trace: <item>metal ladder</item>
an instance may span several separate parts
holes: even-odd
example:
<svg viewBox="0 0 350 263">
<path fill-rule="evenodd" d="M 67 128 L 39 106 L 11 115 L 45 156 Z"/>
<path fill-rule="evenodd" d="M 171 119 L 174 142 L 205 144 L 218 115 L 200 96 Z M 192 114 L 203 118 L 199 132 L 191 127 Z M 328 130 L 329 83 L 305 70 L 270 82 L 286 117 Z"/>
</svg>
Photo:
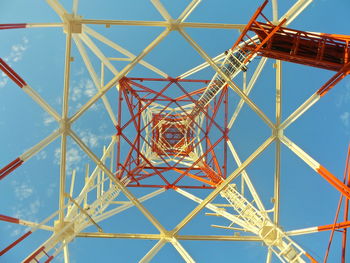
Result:
<svg viewBox="0 0 350 263">
<path fill-rule="evenodd" d="M 105 209 L 107 209 L 111 202 L 116 199 L 120 192 L 120 188 L 113 184 L 111 184 L 109 189 L 105 192 L 89 206 L 89 213 L 91 217 L 93 217 L 98 215 L 104 212 Z M 125 185 L 127 185 L 130 181 L 130 179 L 126 177 L 125 177 L 120 181 Z"/>
<path fill-rule="evenodd" d="M 235 185 L 229 185 L 221 192 L 221 196 L 227 200 L 238 213 L 240 218 L 250 225 L 251 225 L 253 229 L 256 229 L 256 234 L 260 236 L 265 244 L 269 247 L 282 262 L 297 263 L 302 263 L 306 262 L 305 256 L 305 251 L 297 244 L 284 233 L 280 228 L 273 224 L 269 217 L 265 216 L 256 208 L 242 195 L 235 189 Z"/>
<path fill-rule="evenodd" d="M 210 82 L 207 88 L 191 111 L 189 115 L 192 120 L 200 113 L 201 109 L 208 105 L 211 101 L 227 83 L 217 72 Z M 226 56 L 222 63 L 221 62 L 220 68 L 225 74 L 228 78 L 232 79 L 241 71 L 246 71 L 247 69 L 246 65 L 243 63 L 245 59 L 245 55 L 240 50 L 234 53 L 231 49 L 226 54 Z"/>
<path fill-rule="evenodd" d="M 45 263 L 51 262 L 51 261 L 53 258 L 53 256 L 48 255 L 45 250 L 45 247 L 42 247 L 38 249 L 32 256 L 28 258 L 24 261 L 22 262 L 25 263 L 29 263 L 33 262 L 34 263 L 34 262 L 38 263 L 40 261 L 36 258 L 42 254 L 41 256 L 46 256 L 48 258 L 45 262 L 44 260 Z"/>
<path fill-rule="evenodd" d="M 75 238 L 75 234 L 80 232 L 87 227 L 92 224 L 90 219 L 82 212 L 78 212 L 69 220 L 64 228 L 51 236 L 50 239 L 46 242 L 30 256 L 21 263 L 39 263 L 41 258 L 47 256 L 48 258 L 45 262 L 49 262 L 55 257 L 47 255 L 49 251 L 54 251 L 53 255 L 57 255 L 60 250 L 64 249 L 61 243 L 62 239 L 61 236 L 65 236 L 64 240 L 68 240 L 66 241 L 69 242 Z M 120 192 L 120 188 L 113 184 L 111 184 L 109 189 L 105 192 L 89 206 L 85 211 L 93 219 L 97 216 L 103 213 L 108 207 L 112 201 L 116 199 Z M 126 186 L 131 180 L 125 176 L 121 181 Z M 69 230 L 71 232 L 68 234 L 64 234 Z"/>
</svg>

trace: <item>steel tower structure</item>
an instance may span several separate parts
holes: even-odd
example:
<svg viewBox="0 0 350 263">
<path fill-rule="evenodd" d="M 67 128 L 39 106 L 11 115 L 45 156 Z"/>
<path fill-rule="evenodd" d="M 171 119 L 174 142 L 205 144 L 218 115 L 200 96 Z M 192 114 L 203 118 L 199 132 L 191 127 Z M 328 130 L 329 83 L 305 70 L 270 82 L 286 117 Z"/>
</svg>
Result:
<svg viewBox="0 0 350 263">
<path fill-rule="evenodd" d="M 350 225 L 348 218 L 348 208 L 350 196 L 349 153 L 347 159 L 343 182 L 336 177 L 284 134 L 284 130 L 296 120 L 350 72 L 350 36 L 319 34 L 290 29 L 289 24 L 310 4 L 311 0 L 298 0 L 281 18 L 277 17 L 277 1 L 272 1 L 273 18 L 269 20 L 263 11 L 268 1 L 263 2 L 246 25 L 195 23 L 186 22 L 187 17 L 199 6 L 200 0 L 192 0 L 178 18 L 173 18 L 159 0 L 150 1 L 164 18 L 162 22 L 148 21 L 96 20 L 86 19 L 78 15 L 78 0 L 73 1 L 73 10 L 70 14 L 57 0 L 46 0 L 63 22 L 54 24 L 1 24 L 0 29 L 12 29 L 36 27 L 62 27 L 66 37 L 66 49 L 62 115 L 51 106 L 4 60 L 0 58 L 0 69 L 60 124 L 58 129 L 0 170 L 0 179 L 8 180 L 11 173 L 57 138 L 61 137 L 59 203 L 58 210 L 39 223 L 0 214 L 1 221 L 29 226 L 30 230 L 1 249 L 0 257 L 28 241 L 32 234 L 40 229 L 52 233 L 33 252 L 22 258 L 23 262 L 50 262 L 62 252 L 65 262 L 69 262 L 69 245 L 75 238 L 114 238 L 158 240 L 140 262 L 149 262 L 165 244 L 170 243 L 186 262 L 196 262 L 182 244 L 182 240 L 241 241 L 260 242 L 267 247 L 266 263 L 278 258 L 282 262 L 317 262 L 318 254 L 308 251 L 294 240 L 294 236 L 326 231 L 342 231 L 342 263 L 346 257 L 346 230 Z M 341 194 L 336 219 L 333 224 L 287 231 L 280 226 L 280 184 L 281 148 L 282 144 L 291 150 Z M 334 71 L 334 76 L 283 121 L 281 115 L 281 60 Z M 171 77 L 143 59 L 173 31 L 177 31 L 207 62 L 179 76 Z M 71 125 L 101 98 L 116 131 L 108 146 L 104 147 L 102 156 L 98 157 L 75 132 Z M 235 149 L 230 132 L 244 104 L 248 105 L 271 130 L 271 135 L 243 161 Z M 91 23 L 109 26 L 128 25 L 165 27 L 164 31 L 138 55 L 134 55 L 92 28 Z M 95 95 L 72 116 L 68 114 L 73 40 L 98 91 Z M 155 198 L 167 191 L 172 191 L 198 204 L 172 229 L 166 228 L 142 202 Z M 247 171 L 248 166 L 273 143 L 275 144 L 275 164 L 273 208 L 267 209 Z M 272 121 L 249 96 L 268 58 L 276 59 L 276 121 Z M 210 57 L 192 37 L 185 31 L 185 27 L 204 28 L 235 28 L 241 30 L 241 34 L 235 43 L 228 46 L 228 50 L 214 58 Z M 120 233 L 106 232 L 102 226 L 103 222 L 135 206 L 159 232 L 157 233 Z M 67 185 L 67 140 L 69 136 L 91 159 L 96 166 L 91 173 L 87 167 L 82 189 L 74 189 L 76 174 L 72 174 L 70 190 Z M 179 232 L 197 215 L 205 209 L 228 222 L 226 226 L 217 225 L 213 227 L 237 232 L 233 235 L 186 235 Z M 127 58 L 108 58 L 94 42 L 93 38 L 123 54 Z M 128 76 L 133 68 L 140 64 L 160 77 Z M 210 66 L 216 72 L 208 79 L 195 79 L 190 77 Z M 102 66 L 99 75 L 90 59 L 86 47 L 98 58 Z M 118 103 L 111 103 L 106 93 L 114 87 L 118 88 Z M 113 66 L 112 60 L 128 61 L 127 65 L 119 71 Z M 338 222 L 341 204 L 344 200 L 344 219 Z M 242 89 L 237 85 L 236 80 L 240 75 L 244 83 Z M 146 194 L 138 197 L 135 190 L 143 188 Z M 202 191 L 207 194 L 201 198 L 192 191 Z M 105 72 L 106 67 L 113 75 L 112 79 L 107 78 Z M 247 82 L 247 71 L 254 69 L 249 82 Z M 117 114 L 113 113 L 113 104 L 117 104 Z M 262 57 L 259 63 L 253 64 L 256 57 Z M 239 99 L 232 99 L 231 93 L 237 94 Z"/>
</svg>

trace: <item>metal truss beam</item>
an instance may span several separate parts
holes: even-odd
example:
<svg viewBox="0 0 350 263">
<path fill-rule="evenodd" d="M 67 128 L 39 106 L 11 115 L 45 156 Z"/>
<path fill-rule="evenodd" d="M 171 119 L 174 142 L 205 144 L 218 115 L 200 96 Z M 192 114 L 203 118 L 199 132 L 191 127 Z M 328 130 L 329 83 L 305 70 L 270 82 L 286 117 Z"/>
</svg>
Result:
<svg viewBox="0 0 350 263">
<path fill-rule="evenodd" d="M 71 121 L 73 122 L 76 120 L 89 108 L 99 99 L 110 89 L 114 86 L 115 86 L 118 81 L 133 69 L 136 65 L 138 63 L 156 46 L 171 32 L 167 29 L 166 29 L 154 40 L 137 56 L 126 66 L 111 80 L 103 87 L 102 87 L 98 93 L 94 96 L 84 105 L 71 117 Z"/>
<path fill-rule="evenodd" d="M 133 20 L 135 21 L 129 20 L 106 20 L 86 19 L 82 19 L 80 23 L 88 25 L 90 24 L 110 26 L 112 25 L 127 26 L 135 26 L 158 27 L 167 27 L 169 26 L 169 22 L 163 21 L 143 21 Z M 179 25 L 184 28 L 200 28 L 223 29 L 233 29 L 240 30 L 244 28 L 246 24 L 235 24 L 213 23 L 205 23 L 187 22 L 183 22 Z M 54 27 L 61 26 L 61 24 L 52 24 Z M 39 23 L 38 26 L 40 25 Z"/>
<path fill-rule="evenodd" d="M 62 209 L 65 205 L 65 195 L 66 177 L 67 147 L 67 133 L 69 128 L 68 121 L 68 106 L 69 100 L 70 78 L 71 59 L 72 39 L 71 24 L 69 24 L 67 29 L 66 40 L 65 68 L 64 77 L 63 99 L 62 106 L 61 129 L 62 130 L 60 154 L 60 167 L 59 200 L 59 209 L 60 211 L 59 216 L 59 220 L 61 224 L 64 219 L 64 210 Z"/>
<path fill-rule="evenodd" d="M 273 128 L 273 124 L 269 119 L 255 103 L 235 84 L 232 81 L 216 64 L 207 54 L 184 30 L 180 29 L 179 32 L 184 38 L 211 66 L 229 85 L 251 108 L 270 128 Z"/>
<path fill-rule="evenodd" d="M 222 183 L 205 198 L 200 204 L 181 221 L 172 231 L 175 235 L 176 234 L 190 221 L 210 202 L 233 180 L 259 155 L 273 142 L 274 138 L 273 136 L 267 139 L 264 143 L 257 148 L 257 150 L 252 153 L 234 172 Z"/>
<path fill-rule="evenodd" d="M 151 261 L 152 259 L 159 251 L 167 242 L 166 239 L 163 238 L 159 240 L 152 248 L 139 262 L 140 263 L 147 263 Z"/>
<path fill-rule="evenodd" d="M 262 242 L 261 238 L 257 236 L 236 236 L 228 235 L 230 236 L 220 235 L 175 235 L 174 237 L 178 240 L 201 241 L 251 241 Z M 95 238 L 106 238 L 129 239 L 138 239 L 155 240 L 159 240 L 165 237 L 160 234 L 143 234 L 121 233 L 110 233 L 88 232 L 81 232 L 75 237 L 86 238 L 84 237 L 90 238 L 88 237 Z"/>
<path fill-rule="evenodd" d="M 283 130 L 299 117 L 319 99 L 319 94 L 315 94 L 293 113 L 281 125 L 281 63 L 277 61 L 276 72 L 276 124 L 272 123 L 267 117 L 251 100 L 248 96 L 249 92 L 254 85 L 266 60 L 256 70 L 247 87 L 242 91 L 229 79 L 215 63 L 225 56 L 220 54 L 216 59 L 211 59 L 197 43 L 183 30 L 187 27 L 198 28 L 211 28 L 242 29 L 245 25 L 205 23 L 192 23 L 184 22 L 200 1 L 194 0 L 190 3 L 179 17 L 175 23 L 167 11 L 158 0 L 151 1 L 167 21 L 139 21 L 105 20 L 81 19 L 82 24 L 126 25 L 141 26 L 158 26 L 167 28 L 160 35 L 137 56 L 132 54 L 88 27 L 83 26 L 85 32 L 126 55 L 132 61 L 119 72 L 115 71 L 114 78 L 103 87 L 103 79 L 98 78 L 78 37 L 73 37 L 95 85 L 99 89 L 98 93 L 94 96 L 69 119 L 68 114 L 68 101 L 70 74 L 71 50 L 72 46 L 71 41 L 72 37 L 71 26 L 66 17 L 67 13 L 59 2 L 54 0 L 46 0 L 49 4 L 61 18 L 64 23 L 37 23 L 25 24 L 25 27 L 58 27 L 67 26 L 64 88 L 63 95 L 62 117 L 56 112 L 32 89 L 28 86 L 23 86 L 24 91 L 30 95 L 43 109 L 54 117 L 60 124 L 60 129 L 55 132 L 23 155 L 19 160 L 24 162 L 62 134 L 61 149 L 60 186 L 59 208 L 58 212 L 60 223 L 64 220 L 66 206 L 65 201 L 67 136 L 69 135 L 109 178 L 131 201 L 120 206 L 117 213 L 135 205 L 160 232 L 160 234 L 129 234 L 107 233 L 79 233 L 76 237 L 125 238 L 129 238 L 159 240 L 155 245 L 140 262 L 149 262 L 158 251 L 169 241 L 176 249 L 186 262 L 195 262 L 178 240 L 206 240 L 229 241 L 261 241 L 260 237 L 250 236 L 210 236 L 176 235 L 182 228 L 205 207 L 234 179 L 241 173 L 245 174 L 249 185 L 249 178 L 245 171 L 246 167 L 275 140 L 276 144 L 276 162 L 274 196 L 275 200 L 274 221 L 278 225 L 279 217 L 280 151 L 280 140 L 313 168 L 327 179 L 340 191 L 349 198 L 350 194 L 349 190 L 328 174 L 325 174 L 325 170 L 314 160 L 282 134 Z M 223 77 L 234 91 L 241 97 L 241 101 L 228 126 L 232 125 L 242 106 L 245 102 L 255 111 L 274 132 L 261 146 L 242 163 L 237 156 L 236 160 L 238 167 L 231 175 L 210 194 L 169 233 L 140 202 L 142 198 L 138 199 L 124 186 L 106 166 L 82 141 L 69 127 L 75 121 L 101 97 L 114 125 L 118 124 L 109 103 L 104 94 L 124 76 L 130 72 L 136 64 L 141 64 L 165 78 L 167 74 L 144 61 L 144 57 L 168 35 L 171 30 L 177 30 L 206 61 L 206 62 L 192 70 L 181 75 L 180 77 L 186 77 L 210 65 L 217 73 Z M 287 25 L 313 0 L 299 0 L 279 21 L 287 18 Z M 112 64 L 93 43 L 85 33 L 81 38 L 95 53 L 104 64 L 111 69 Z M 49 260 L 56 256 L 63 248 L 65 263 L 69 262 L 68 240 L 64 240 L 61 246 Z M 26 224 L 38 229 L 52 230 L 52 228 L 45 225 L 22 221 Z M 273 0 L 273 18 L 276 22 L 278 17 L 277 0 Z M 77 16 L 78 0 L 73 0 L 73 14 Z M 12 166 L 7 168 L 5 172 L 11 171 L 21 164 L 17 160 Z M 263 208 L 257 193 L 253 191 L 259 207 Z M 272 253 L 270 249 L 266 261 L 270 262 Z M 0 180 L 3 172 L 3 168 L 0 172 Z M 44 252 L 39 248 L 39 253 Z M 293 231 L 289 231 L 292 236 Z"/>
<path fill-rule="evenodd" d="M 81 55 L 83 60 L 92 80 L 93 80 L 95 86 L 98 90 L 101 89 L 101 82 L 102 80 L 98 78 L 97 74 L 94 69 L 85 49 L 80 40 L 77 36 L 73 36 L 73 38 L 78 49 Z M 107 112 L 114 126 L 117 126 L 117 121 L 114 114 L 111 106 L 106 96 L 104 96 L 106 95 L 102 96 L 102 100 L 106 109 Z"/>
<path fill-rule="evenodd" d="M 138 200 L 114 175 L 99 159 L 84 143 L 75 133 L 71 131 L 70 135 L 74 140 L 81 148 L 99 167 L 103 172 L 105 172 L 110 179 L 114 184 L 118 186 L 125 195 L 149 220 L 161 233 L 165 233 L 165 229 L 155 217 L 141 204 Z"/>
</svg>

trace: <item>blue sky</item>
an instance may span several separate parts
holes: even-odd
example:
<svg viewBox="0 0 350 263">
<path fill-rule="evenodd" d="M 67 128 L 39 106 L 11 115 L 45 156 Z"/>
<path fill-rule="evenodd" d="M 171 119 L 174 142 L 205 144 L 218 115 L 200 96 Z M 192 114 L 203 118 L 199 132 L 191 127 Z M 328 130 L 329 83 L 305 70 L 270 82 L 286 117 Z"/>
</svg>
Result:
<svg viewBox="0 0 350 263">
<path fill-rule="evenodd" d="M 33 29 L 0 30 L 0 57 L 6 60 L 51 106 L 61 113 L 63 83 L 65 38 L 61 28 L 31 28 Z M 350 79 L 346 78 L 285 131 L 286 135 L 336 176 L 342 179 L 347 147 L 350 137 Z M 0 214 L 38 222 L 58 209 L 60 139 L 58 139 L 0 182 Z M 281 225 L 284 231 L 326 224 L 330 224 L 333 220 L 339 195 L 332 187 L 287 148 L 282 146 L 281 207 Z M 22 90 L 0 73 L 0 167 L 4 166 L 58 128 L 57 123 L 28 97 Z M 87 239 L 77 238 L 70 245 L 71 262 L 95 262 L 100 261 L 137 262 L 157 241 Z M 284 119 L 309 97 L 335 73 L 329 71 L 283 62 L 282 118 Z M 289 26 L 299 30 L 350 35 L 350 30 L 346 24 L 350 2 L 345 0 L 316 0 Z M 261 243 L 180 241 L 197 262 L 264 262 L 267 250 Z M 177 32 L 173 32 L 144 59 L 173 77 L 175 77 L 204 61 Z M 81 0 L 78 11 L 84 18 L 143 20 L 163 20 L 150 1 L 145 0 L 92 2 Z M 228 0 L 204 0 L 186 21 L 243 24 L 247 22 L 261 1 L 241 1 L 234 5 Z M 100 100 L 73 125 L 73 129 L 97 155 L 101 155 L 103 145 L 107 144 L 115 130 L 102 104 Z M 230 138 L 243 161 L 270 135 L 270 130 L 246 105 L 230 133 Z M 58 17 L 45 1 L 5 1 L 0 2 L 0 23 L 23 23 L 60 22 Z M 147 201 L 145 205 L 167 229 L 171 229 L 196 205 L 171 191 L 167 191 L 154 200 Z M 164 29 L 158 28 L 116 26 L 109 28 L 93 26 L 95 30 L 108 37 L 136 55 Z M 246 169 L 267 209 L 272 208 L 271 198 L 273 194 L 274 143 Z M 70 115 L 91 98 L 97 91 L 74 45 L 73 56 L 70 99 Z M 238 36 L 237 30 L 185 29 L 210 56 L 215 56 L 230 48 Z M 273 61 L 269 60 L 250 97 L 272 121 L 275 115 L 274 102 L 275 94 Z M 108 220 L 101 225 L 110 232 L 133 233 L 157 233 L 153 226 L 134 207 L 114 218 Z M 212 229 L 211 224 L 229 225 L 226 220 L 200 214 L 184 228 L 182 234 L 233 234 L 228 230 Z M 0 262 L 18 262 L 41 244 L 49 234 L 44 231 L 38 231 L 2 258 Z M 91 161 L 73 142 L 69 141 L 67 170 L 69 175 L 73 169 L 77 170 L 76 194 L 83 183 L 84 166 Z M 300 245 L 318 260 L 323 258 L 328 239 L 328 232 L 294 237 Z M 25 232 L 25 227 L 0 222 L 0 250 Z M 174 247 L 167 243 L 152 262 L 183 262 Z M 184 0 L 179 1 L 163 0 L 164 5 L 173 17 L 177 17 L 190 1 Z M 128 76 L 135 77 L 155 77 L 154 73 L 138 65 Z M 337 233 L 329 262 L 338 262 L 340 253 L 339 240 Z M 112 89 L 107 94 L 115 114 L 117 109 L 116 89 Z M 207 69 L 192 77 L 210 79 L 215 71 Z M 283 14 L 293 4 L 279 1 L 279 15 Z M 118 56 L 113 51 L 99 44 L 109 56 Z M 99 72 L 98 60 L 90 53 L 95 69 Z M 146 190 L 132 189 L 136 196 L 146 194 Z M 71 0 L 61 2 L 67 10 L 71 10 Z M 204 199 L 208 191 L 192 191 Z M 270 3 L 264 13 L 272 17 Z M 234 101 L 238 97 L 230 92 L 230 97 Z M 115 64 L 119 70 L 126 63 Z M 61 255 L 52 262 L 62 262 Z M 108 73 L 106 77 L 112 79 L 112 74 Z M 242 80 L 238 76 L 237 84 Z M 275 257 L 272 262 L 279 262 Z M 235 169 L 233 164 L 230 173 Z"/>
</svg>

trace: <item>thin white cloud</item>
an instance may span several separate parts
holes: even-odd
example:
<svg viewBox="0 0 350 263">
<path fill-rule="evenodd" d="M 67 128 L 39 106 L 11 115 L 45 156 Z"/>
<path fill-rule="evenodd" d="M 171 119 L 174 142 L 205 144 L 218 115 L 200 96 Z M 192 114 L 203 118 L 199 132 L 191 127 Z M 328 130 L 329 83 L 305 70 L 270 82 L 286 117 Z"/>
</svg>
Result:
<svg viewBox="0 0 350 263">
<path fill-rule="evenodd" d="M 41 205 L 41 203 L 39 199 L 36 200 L 29 205 L 29 214 L 34 216 L 35 215 L 39 212 L 39 209 Z"/>
<path fill-rule="evenodd" d="M 66 161 L 67 169 L 67 174 L 71 174 L 74 168 L 78 172 L 80 168 L 84 167 L 84 162 L 88 159 L 85 153 L 81 151 L 78 147 L 69 145 L 68 144 Z M 100 148 L 103 144 L 106 139 L 111 137 L 108 135 L 97 135 L 90 131 L 83 130 L 77 129 L 76 132 L 77 134 L 86 145 L 93 150 L 96 148 Z M 60 148 L 56 148 L 54 152 L 54 164 L 60 165 L 61 152 Z"/>
<path fill-rule="evenodd" d="M 98 135 L 90 131 L 82 130 L 78 129 L 77 132 L 77 133 L 84 143 L 91 148 L 100 147 L 102 146 L 102 142 L 111 137 L 109 136 L 111 135 L 103 135 L 103 134 Z M 99 129 L 100 132 L 103 133 L 103 132 L 104 131 Z"/>
<path fill-rule="evenodd" d="M 98 131 L 101 132 L 105 132 L 108 127 L 109 126 L 105 123 L 103 123 L 103 124 L 99 126 Z"/>
<path fill-rule="evenodd" d="M 80 69 L 75 72 L 76 77 L 77 76 L 82 76 L 85 72 L 85 70 L 82 66 Z"/>
<path fill-rule="evenodd" d="M 81 86 L 77 86 L 72 89 L 72 93 L 71 98 L 73 102 L 76 102 L 80 100 L 82 96 L 82 88 Z"/>
<path fill-rule="evenodd" d="M 85 144 L 92 148 L 97 147 L 98 145 L 98 143 L 101 138 L 101 136 L 98 136 L 92 133 L 93 132 L 85 131 L 81 131 L 78 133 L 80 138 L 82 139 Z"/>
<path fill-rule="evenodd" d="M 53 122 L 54 124 L 55 120 L 52 116 L 45 112 L 44 114 L 44 118 L 43 122 L 45 126 L 50 126 Z"/>
<path fill-rule="evenodd" d="M 41 202 L 40 199 L 36 199 L 28 205 L 19 205 L 13 208 L 13 217 L 26 220 L 37 222 L 38 220 L 37 215 L 41 206 Z"/>
<path fill-rule="evenodd" d="M 97 91 L 93 83 L 90 79 L 80 79 L 79 82 L 74 85 L 74 83 L 72 89 L 71 98 L 73 102 L 77 102 L 81 100 L 83 97 L 84 96 L 88 98 L 92 97 L 96 92 Z"/>
<path fill-rule="evenodd" d="M 54 162 L 57 164 L 59 164 L 61 151 L 60 148 L 56 148 L 54 154 L 54 158 L 55 156 Z"/>
<path fill-rule="evenodd" d="M 340 118 L 343 124 L 346 128 L 349 128 L 350 126 L 350 112 L 344 112 L 344 113 L 340 115 Z"/>
<path fill-rule="evenodd" d="M 17 228 L 13 230 L 10 234 L 12 237 L 17 236 L 18 236 L 24 232 L 23 229 L 19 229 Z"/>
<path fill-rule="evenodd" d="M 57 105 L 61 106 L 62 104 L 62 98 L 60 97 L 56 97 L 55 102 Z"/>
<path fill-rule="evenodd" d="M 339 94 L 338 101 L 336 105 L 336 106 L 340 108 L 341 107 L 344 105 L 346 105 L 350 104 L 350 80 L 349 80 L 345 83 L 345 87 L 339 87 L 340 92 Z"/>
<path fill-rule="evenodd" d="M 82 78 L 78 81 L 75 81 L 71 87 L 70 99 L 72 103 L 70 105 L 70 111 L 75 111 L 82 107 L 86 100 L 90 98 L 96 94 L 97 90 L 91 80 L 87 78 Z M 90 108 L 90 110 L 95 111 L 99 110 L 100 108 L 99 106 L 100 104 L 96 102 Z"/>
<path fill-rule="evenodd" d="M 97 102 L 93 104 L 90 108 L 90 110 L 95 111 L 95 112 L 99 110 L 101 107 L 99 107 L 103 104 L 101 104 Z"/>
<path fill-rule="evenodd" d="M 27 50 L 29 41 L 26 37 L 23 37 L 21 43 L 16 44 L 11 47 L 11 51 L 10 53 L 5 59 L 8 63 L 21 61 L 20 60 L 23 58 L 23 53 Z"/>
<path fill-rule="evenodd" d="M 10 224 L 12 225 L 8 225 L 5 227 L 11 231 L 10 234 L 11 237 L 15 237 L 21 235 L 25 234 L 24 233 L 29 231 L 30 229 L 30 227 L 25 227 L 20 225 L 14 224 Z"/>
<path fill-rule="evenodd" d="M 25 46 L 18 44 L 20 45 L 16 45 L 12 46 L 11 51 L 11 58 L 13 62 L 17 62 L 21 60 L 23 55 L 23 53 L 27 48 Z"/>
<path fill-rule="evenodd" d="M 84 94 L 89 98 L 90 98 L 94 95 L 95 95 L 97 90 L 96 89 L 94 86 L 94 85 L 91 80 L 87 80 L 89 81 L 86 81 L 86 85 L 85 87 Z"/>
<path fill-rule="evenodd" d="M 5 87 L 8 82 L 9 79 L 7 77 L 3 72 L 1 72 L 0 77 L 0 88 L 1 88 Z"/>
<path fill-rule="evenodd" d="M 79 151 L 75 148 L 70 148 L 67 152 L 67 162 L 71 163 L 75 163 L 81 161 L 82 157 L 80 156 Z"/>
<path fill-rule="evenodd" d="M 78 149 L 73 147 L 69 147 L 66 154 L 66 161 L 67 173 L 70 174 L 72 173 L 73 169 L 74 169 L 78 171 L 79 169 L 79 165 L 82 160 L 83 159 L 81 154 L 79 153 Z M 60 164 L 60 160 L 61 152 L 60 148 L 56 148 L 54 154 L 54 163 L 59 164 Z"/>
<path fill-rule="evenodd" d="M 54 191 L 55 187 L 56 189 L 56 184 L 54 183 L 50 183 L 46 190 L 46 193 L 49 198 L 50 197 L 53 195 Z"/>
<path fill-rule="evenodd" d="M 30 186 L 29 185 L 27 182 L 23 181 L 19 182 L 14 180 L 12 184 L 14 188 L 14 192 L 16 197 L 19 201 L 22 201 L 29 198 L 34 193 L 34 189 Z"/>
<path fill-rule="evenodd" d="M 36 159 L 39 160 L 45 160 L 47 157 L 47 152 L 44 150 L 41 151 L 35 155 Z"/>
<path fill-rule="evenodd" d="M 20 237 L 18 236 L 22 235 L 30 230 L 30 227 L 26 227 L 21 225 L 15 224 L 6 224 L 8 225 L 4 226 L 8 231 L 10 234 L 10 236 L 11 238 Z"/>
<path fill-rule="evenodd" d="M 11 46 L 11 49 L 9 55 L 5 56 L 4 59 L 9 65 L 19 62 L 23 57 L 24 52 L 27 50 L 29 41 L 28 38 L 24 37 L 23 37 L 20 43 L 15 44 Z M 8 78 L 3 72 L 1 72 L 0 77 L 0 88 L 3 88 L 7 84 L 9 79 Z"/>
</svg>

